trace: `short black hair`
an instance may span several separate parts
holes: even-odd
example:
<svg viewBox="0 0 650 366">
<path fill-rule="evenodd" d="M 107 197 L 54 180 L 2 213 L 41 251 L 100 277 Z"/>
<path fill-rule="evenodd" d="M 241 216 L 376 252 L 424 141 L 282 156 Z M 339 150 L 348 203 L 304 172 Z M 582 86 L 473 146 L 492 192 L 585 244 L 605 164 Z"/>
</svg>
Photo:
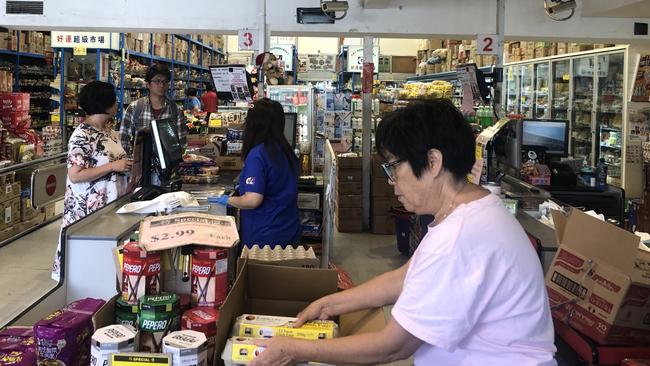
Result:
<svg viewBox="0 0 650 366">
<path fill-rule="evenodd" d="M 117 99 L 114 86 L 112 84 L 100 81 L 93 81 L 83 86 L 79 95 L 79 105 L 87 115 L 102 114 L 106 114 L 107 110 L 113 107 Z"/>
<path fill-rule="evenodd" d="M 205 86 L 205 90 L 209 92 L 210 91 L 214 90 L 214 88 L 212 84 L 210 83 L 206 83 Z"/>
<path fill-rule="evenodd" d="M 197 94 L 197 89 L 195 88 L 188 88 L 187 91 L 187 95 L 190 96 L 196 96 Z"/>
<path fill-rule="evenodd" d="M 404 159 L 409 162 L 416 177 L 420 178 L 422 174 L 428 167 L 428 150 L 437 148 L 443 155 L 443 168 L 452 173 L 456 180 L 466 179 L 475 162 L 475 141 L 471 126 L 449 99 L 438 99 L 429 101 L 416 102 L 404 108 L 385 114 L 378 126 L 376 133 L 376 141 L 377 149 L 384 159 L 389 153 L 400 159 Z"/>
<path fill-rule="evenodd" d="M 151 81 L 156 75 L 160 75 L 165 77 L 168 82 L 171 78 L 171 73 L 168 67 L 164 65 L 158 63 L 151 65 L 147 70 L 147 71 L 145 75 L 145 81 L 147 82 L 151 82 Z"/>
</svg>

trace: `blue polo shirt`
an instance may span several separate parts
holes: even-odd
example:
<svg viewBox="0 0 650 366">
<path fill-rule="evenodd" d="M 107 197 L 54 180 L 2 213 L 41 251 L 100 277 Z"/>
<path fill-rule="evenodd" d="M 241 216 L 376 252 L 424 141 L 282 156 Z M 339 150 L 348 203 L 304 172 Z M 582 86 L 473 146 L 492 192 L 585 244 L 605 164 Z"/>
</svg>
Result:
<svg viewBox="0 0 650 366">
<path fill-rule="evenodd" d="M 240 210 L 241 226 L 241 242 L 250 247 L 255 244 L 262 245 L 280 245 L 284 247 L 289 244 L 298 244 L 293 242 L 300 236 L 302 230 L 297 203 L 297 184 L 298 174 L 290 165 L 283 153 L 279 151 L 278 159 L 272 161 L 263 144 L 259 144 L 250 150 L 244 162 L 244 166 L 240 176 L 239 190 L 241 195 L 250 192 L 258 193 L 264 196 L 262 204 L 255 209 L 245 210 Z"/>
</svg>

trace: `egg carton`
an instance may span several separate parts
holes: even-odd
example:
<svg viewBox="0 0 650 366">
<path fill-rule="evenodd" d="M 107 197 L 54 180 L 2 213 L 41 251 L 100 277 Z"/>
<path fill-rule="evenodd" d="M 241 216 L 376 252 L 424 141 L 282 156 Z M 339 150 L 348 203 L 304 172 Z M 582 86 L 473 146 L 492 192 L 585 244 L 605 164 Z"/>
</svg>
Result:
<svg viewBox="0 0 650 366">
<path fill-rule="evenodd" d="M 272 247 L 268 245 L 260 246 L 254 244 L 251 248 L 245 247 L 241 254 L 241 258 L 247 258 L 250 263 L 259 263 L 292 267 L 315 268 L 319 266 L 319 260 L 316 256 L 312 247 L 306 249 L 302 246 L 295 247 L 289 246 L 284 248 L 277 246 Z"/>
</svg>

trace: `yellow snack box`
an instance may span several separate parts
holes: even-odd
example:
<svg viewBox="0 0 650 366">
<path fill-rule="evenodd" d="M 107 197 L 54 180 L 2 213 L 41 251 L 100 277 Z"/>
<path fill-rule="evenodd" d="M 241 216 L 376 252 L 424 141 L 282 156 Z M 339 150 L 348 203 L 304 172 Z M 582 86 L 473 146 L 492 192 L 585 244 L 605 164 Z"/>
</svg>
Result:
<svg viewBox="0 0 650 366">
<path fill-rule="evenodd" d="M 293 328 L 296 318 L 290 317 L 271 316 L 248 314 L 242 314 L 235 322 L 232 335 L 237 337 L 266 338 L 277 336 L 282 336 L 307 340 L 328 339 L 335 338 L 338 334 L 338 326 L 335 322 L 328 320 L 318 320 L 306 322 L 301 328 Z"/>
</svg>

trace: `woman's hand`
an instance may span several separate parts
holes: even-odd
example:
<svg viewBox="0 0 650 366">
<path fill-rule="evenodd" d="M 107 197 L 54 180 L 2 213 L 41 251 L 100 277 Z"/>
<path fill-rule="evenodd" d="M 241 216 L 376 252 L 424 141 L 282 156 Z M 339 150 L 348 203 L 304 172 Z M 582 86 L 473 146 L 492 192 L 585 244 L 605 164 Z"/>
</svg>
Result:
<svg viewBox="0 0 650 366">
<path fill-rule="evenodd" d="M 128 159 L 120 159 L 122 160 L 118 160 L 111 163 L 111 170 L 114 172 L 125 172 L 130 171 L 130 170 L 132 166 L 132 161 Z"/>
<path fill-rule="evenodd" d="M 274 338 L 262 339 L 256 339 L 254 342 L 256 346 L 265 348 L 248 366 L 286 366 L 293 365 L 299 361 L 295 360 L 291 354 L 293 339 L 288 337 L 272 337 Z"/>
<path fill-rule="evenodd" d="M 306 322 L 312 320 L 327 320 L 330 316 L 337 315 L 335 314 L 330 314 L 326 311 L 327 307 L 325 298 L 321 298 L 311 303 L 310 305 L 297 315 L 297 319 L 293 327 L 299 328 Z"/>
</svg>

